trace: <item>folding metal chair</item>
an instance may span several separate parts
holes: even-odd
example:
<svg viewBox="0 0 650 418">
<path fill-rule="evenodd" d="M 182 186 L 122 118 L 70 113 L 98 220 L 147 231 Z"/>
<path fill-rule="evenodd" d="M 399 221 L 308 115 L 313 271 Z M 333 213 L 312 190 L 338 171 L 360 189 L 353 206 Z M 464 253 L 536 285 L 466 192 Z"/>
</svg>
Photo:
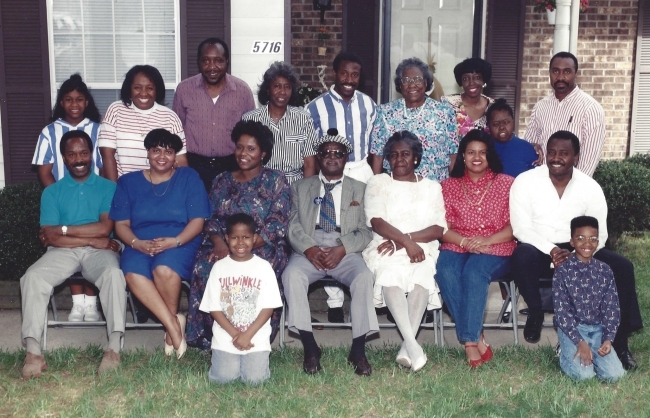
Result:
<svg viewBox="0 0 650 418">
<path fill-rule="evenodd" d="M 420 328 L 430 329 L 434 329 L 434 340 L 436 344 L 440 344 L 442 340 L 438 338 L 438 327 L 440 323 L 441 317 L 439 310 L 434 310 L 433 312 L 434 318 L 432 323 L 422 323 Z M 286 311 L 289 307 L 283 304 L 283 308 L 280 321 L 279 338 L 279 346 L 283 348 L 286 334 L 286 329 L 288 325 L 286 322 Z M 352 327 L 351 320 L 350 317 L 348 322 L 340 323 L 321 322 L 311 323 L 312 327 L 337 328 L 344 328 L 351 329 Z M 344 288 L 344 285 L 329 276 L 315 282 L 327 286 L 338 286 Z M 397 328 L 394 323 L 386 322 L 388 323 L 379 323 L 379 328 Z M 440 330 L 440 335 L 442 339 L 442 330 Z"/>
</svg>

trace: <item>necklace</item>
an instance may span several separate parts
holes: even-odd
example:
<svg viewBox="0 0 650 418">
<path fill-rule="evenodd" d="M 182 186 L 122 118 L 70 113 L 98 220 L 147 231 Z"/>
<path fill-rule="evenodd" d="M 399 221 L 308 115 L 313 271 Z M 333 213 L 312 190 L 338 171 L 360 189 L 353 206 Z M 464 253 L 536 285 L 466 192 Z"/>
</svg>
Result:
<svg viewBox="0 0 650 418">
<path fill-rule="evenodd" d="M 481 212 L 481 208 L 480 206 L 487 193 L 490 188 L 492 183 L 493 183 L 493 180 L 490 180 L 484 190 L 483 193 L 479 199 L 478 202 L 474 202 L 470 199 L 469 194 L 469 193 L 465 184 L 464 180 L 461 179 L 461 184 L 464 194 L 464 196 L 468 203 L 472 206 L 478 206 L 477 210 Z M 480 193 L 480 192 L 480 190 L 477 191 L 473 193 L 477 195 Z"/>
<path fill-rule="evenodd" d="M 408 120 L 419 117 L 423 110 L 425 106 L 426 102 L 426 98 L 425 97 L 425 102 L 415 110 L 410 109 L 406 106 L 406 102 L 405 100 L 403 101 L 404 111 L 404 116 L 406 120 Z"/>
<path fill-rule="evenodd" d="M 417 174 L 414 173 L 414 181 L 408 181 L 411 182 L 419 183 L 419 179 Z M 393 174 L 391 171 L 390 175 L 392 180 L 394 181 Z M 399 179 L 398 181 L 400 181 Z"/>
<path fill-rule="evenodd" d="M 168 183 L 163 193 L 162 194 L 158 194 L 155 192 L 154 185 L 153 181 L 152 180 L 151 173 L 150 170 L 148 174 L 149 176 L 149 180 L 151 184 L 153 194 L 158 197 L 165 195 L 170 186 L 172 177 L 173 177 L 174 173 L 174 169 L 172 166 L 172 171 L 170 176 L 168 180 Z"/>
</svg>

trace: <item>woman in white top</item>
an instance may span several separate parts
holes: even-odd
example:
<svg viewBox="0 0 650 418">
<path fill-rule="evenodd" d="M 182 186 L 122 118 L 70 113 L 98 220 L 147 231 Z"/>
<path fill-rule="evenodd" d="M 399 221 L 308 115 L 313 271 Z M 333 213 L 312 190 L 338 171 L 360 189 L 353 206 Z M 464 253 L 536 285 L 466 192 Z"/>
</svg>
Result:
<svg viewBox="0 0 650 418">
<path fill-rule="evenodd" d="M 396 359 L 397 363 L 415 371 L 419 370 L 426 364 L 427 358 L 415 338 L 431 294 L 439 308 L 438 290 L 434 278 L 439 242 L 446 228 L 445 213 L 441 185 L 437 182 L 414 173 L 422 158 L 422 144 L 415 135 L 407 131 L 394 133 L 388 140 L 382 153 L 389 162 L 392 174 L 378 174 L 368 181 L 365 193 L 365 211 L 368 224 L 374 229 L 373 239 L 363 253 L 364 260 L 375 276 L 375 285 L 380 286 L 384 301 L 393 316 L 404 341 Z"/>
<path fill-rule="evenodd" d="M 144 138 L 151 130 L 161 128 L 179 136 L 183 142 L 183 147 L 176 157 L 177 166 L 187 166 L 185 139 L 182 124 L 177 115 L 170 109 L 164 106 L 165 92 L 165 84 L 159 71 L 154 67 L 147 65 L 137 65 L 128 70 L 121 88 L 120 101 L 113 102 L 108 108 L 103 120 L 98 141 L 104 167 L 104 177 L 116 182 L 119 176 L 130 172 L 148 169 L 147 152 L 144 146 Z"/>
</svg>

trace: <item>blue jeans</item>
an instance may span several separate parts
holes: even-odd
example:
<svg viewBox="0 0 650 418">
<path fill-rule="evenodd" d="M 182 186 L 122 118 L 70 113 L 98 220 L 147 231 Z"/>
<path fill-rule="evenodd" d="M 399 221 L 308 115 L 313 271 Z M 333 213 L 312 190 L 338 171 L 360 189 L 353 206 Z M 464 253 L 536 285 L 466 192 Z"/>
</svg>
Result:
<svg viewBox="0 0 650 418">
<path fill-rule="evenodd" d="M 602 325 L 594 325 L 578 324 L 577 328 L 581 336 L 591 349 L 593 360 L 592 365 L 588 366 L 581 366 L 579 357 L 574 358 L 577 352 L 577 346 L 559 327 L 557 330 L 561 351 L 560 358 L 560 366 L 563 372 L 575 380 L 584 380 L 592 378 L 597 375 L 599 379 L 609 382 L 615 382 L 626 373 L 613 347 L 607 356 L 600 356 L 597 351 L 602 343 Z"/>
<path fill-rule="evenodd" d="M 270 351 L 253 352 L 245 354 L 234 354 L 219 350 L 212 349 L 212 363 L 208 376 L 211 381 L 222 384 L 231 382 L 241 378 L 243 382 L 255 385 L 261 383 L 270 377 L 269 360 Z"/>
<path fill-rule="evenodd" d="M 440 289 L 443 298 L 455 322 L 457 338 L 461 343 L 468 342 L 478 342 L 481 334 L 488 289 L 490 282 L 506 273 L 509 267 L 509 257 L 483 254 L 459 253 L 447 250 L 441 250 L 437 262 L 435 279 Z M 503 274 L 498 273 L 503 270 Z"/>
</svg>

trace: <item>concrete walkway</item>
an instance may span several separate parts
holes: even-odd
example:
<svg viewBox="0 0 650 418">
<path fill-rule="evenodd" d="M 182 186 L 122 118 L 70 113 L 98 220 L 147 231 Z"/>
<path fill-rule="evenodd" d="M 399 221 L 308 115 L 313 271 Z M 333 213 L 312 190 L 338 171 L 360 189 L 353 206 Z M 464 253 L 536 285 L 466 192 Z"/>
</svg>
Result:
<svg viewBox="0 0 650 418">
<path fill-rule="evenodd" d="M 48 327 L 48 350 L 67 346 L 84 347 L 90 344 L 106 345 L 107 339 L 105 327 L 77 328 L 68 328 Z M 0 310 L 0 350 L 13 351 L 21 349 L 21 312 L 17 309 Z M 146 350 L 153 350 L 163 347 L 164 330 L 158 328 L 153 329 L 130 329 L 126 330 L 124 349 L 131 350 L 142 348 Z M 349 346 L 351 342 L 351 331 L 347 329 L 326 329 L 314 331 L 317 342 L 324 346 Z M 498 286 L 494 283 L 490 288 L 485 319 L 485 323 L 495 323 L 501 306 L 501 298 Z M 485 329 L 486 341 L 497 348 L 514 343 L 512 329 Z M 557 342 L 557 335 L 552 327 L 543 328 L 541 341 L 537 344 L 528 344 L 523 338 L 523 325 L 519 331 L 519 344 L 524 347 L 533 348 L 542 345 L 554 346 Z M 395 328 L 382 328 L 378 336 L 368 342 L 372 345 L 381 346 L 401 343 L 401 339 Z M 321 303 L 312 303 L 313 317 L 322 322 L 327 322 L 327 316 Z M 444 334 L 446 347 L 459 347 L 453 328 L 446 328 Z M 422 343 L 434 344 L 433 330 L 424 329 L 419 332 L 418 340 Z M 287 333 L 285 344 L 291 347 L 302 347 L 296 335 Z M 59 318 L 65 320 L 69 311 L 59 310 Z M 380 323 L 389 323 L 383 314 L 378 317 Z M 552 315 L 546 315 L 546 322 L 552 321 Z M 526 317 L 520 314 L 519 321 L 525 321 Z M 132 321 L 131 314 L 127 313 L 127 321 Z M 518 309 L 526 306 L 521 300 Z M 450 322 L 449 318 L 445 315 L 443 320 Z M 278 347 L 277 337 L 273 347 Z"/>
</svg>

